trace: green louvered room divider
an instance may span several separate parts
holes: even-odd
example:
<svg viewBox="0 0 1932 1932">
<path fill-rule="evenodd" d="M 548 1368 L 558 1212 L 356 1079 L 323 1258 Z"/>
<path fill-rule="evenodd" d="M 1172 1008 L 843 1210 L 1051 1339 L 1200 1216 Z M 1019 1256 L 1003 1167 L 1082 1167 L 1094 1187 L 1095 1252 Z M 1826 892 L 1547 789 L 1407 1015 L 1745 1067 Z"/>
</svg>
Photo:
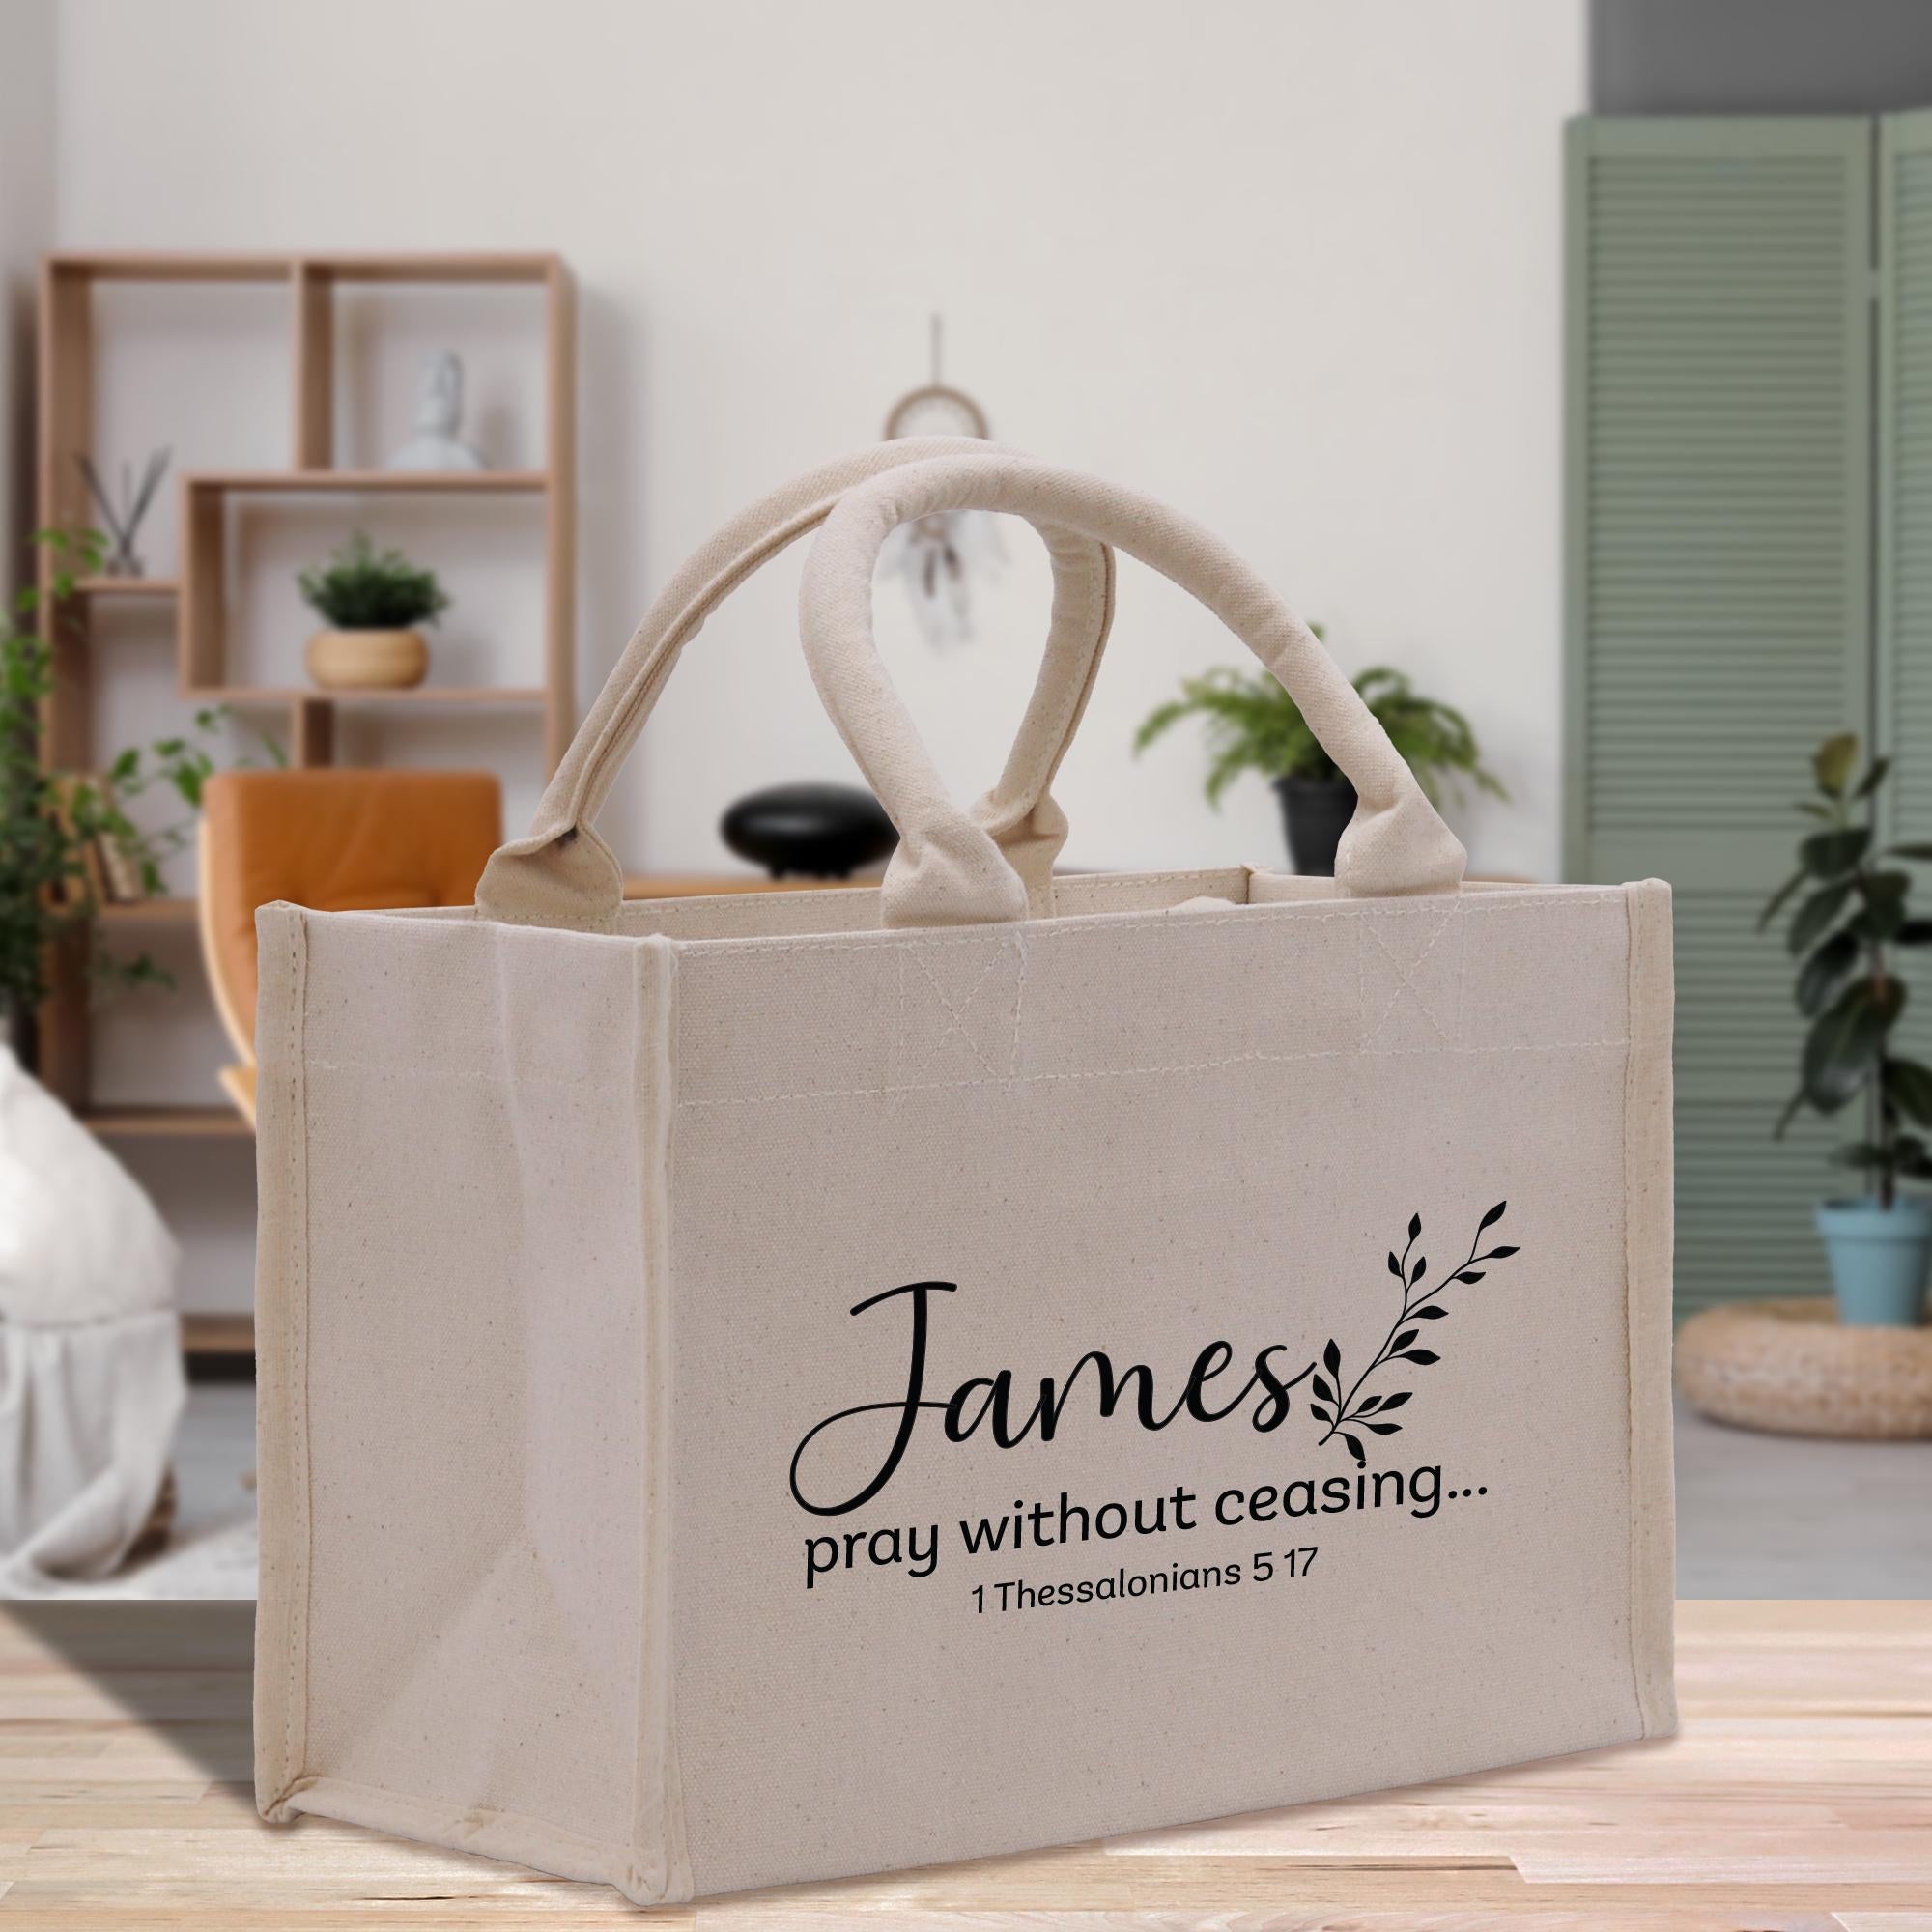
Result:
<svg viewBox="0 0 1932 1932">
<path fill-rule="evenodd" d="M 1879 132 L 1876 270 L 1878 346 L 1876 430 L 1879 479 L 1876 686 L 1878 742 L 1898 761 L 1887 792 L 1887 834 L 1916 840 L 1932 839 L 1932 111 L 1885 117 Z M 1918 888 L 1924 893 L 1932 879 L 1921 872 Z"/>
<path fill-rule="evenodd" d="M 1826 1157 L 1843 1128 L 1804 1115 L 1781 1144 L 1770 1132 L 1795 1084 L 1800 1029 L 1781 935 L 1754 932 L 1759 906 L 1791 869 L 1811 750 L 1832 729 L 1851 728 L 1895 756 L 1888 831 L 1932 838 L 1932 113 L 1879 118 L 1582 120 L 1570 128 L 1567 174 L 1566 875 L 1579 880 L 1663 876 L 1675 886 L 1677 955 L 1677 1295 L 1680 1315 L 1729 1296 L 1823 1293 L 1823 1257 L 1809 1221 L 1814 1201 L 1852 1179 Z M 1932 1034 L 1932 976 L 1903 1025 L 1921 1056 Z"/>
</svg>

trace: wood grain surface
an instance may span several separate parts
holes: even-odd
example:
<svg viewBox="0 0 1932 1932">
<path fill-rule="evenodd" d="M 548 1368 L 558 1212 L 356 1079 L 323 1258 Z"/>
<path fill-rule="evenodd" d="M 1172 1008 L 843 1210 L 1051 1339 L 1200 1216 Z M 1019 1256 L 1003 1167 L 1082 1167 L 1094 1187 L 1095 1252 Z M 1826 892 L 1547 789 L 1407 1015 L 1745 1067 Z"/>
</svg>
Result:
<svg viewBox="0 0 1932 1932">
<path fill-rule="evenodd" d="M 1679 1681 L 1685 1725 L 1679 1738 L 1407 1789 L 1110 1841 L 843 1884 L 804 1887 L 642 1915 L 612 1893 L 314 1819 L 273 1830 L 256 1820 L 249 1797 L 250 1605 L 87 1603 L 0 1606 L 0 1928 L 266 1928 L 693 1926 L 708 1932 L 903 1927 L 915 1932 L 1484 1932 L 1493 1928 L 1619 1928 L 1669 1932 L 1932 1932 L 1932 1605 L 1920 1603 L 1689 1603 L 1679 1605 Z"/>
</svg>

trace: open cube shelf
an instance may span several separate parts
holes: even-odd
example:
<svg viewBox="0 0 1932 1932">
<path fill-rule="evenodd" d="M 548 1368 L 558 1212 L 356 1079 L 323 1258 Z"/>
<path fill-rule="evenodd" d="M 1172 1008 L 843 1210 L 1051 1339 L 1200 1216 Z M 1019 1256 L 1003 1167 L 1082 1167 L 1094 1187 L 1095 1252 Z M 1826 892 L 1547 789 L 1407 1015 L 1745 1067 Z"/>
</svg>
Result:
<svg viewBox="0 0 1932 1932">
<path fill-rule="evenodd" d="M 53 650 L 56 687 L 43 720 L 43 756 L 57 770 L 92 768 L 97 693 L 117 663 L 93 635 L 94 607 L 143 602 L 173 613 L 182 695 L 209 704 L 287 710 L 292 758 L 300 765 L 332 761 L 338 707 L 420 715 L 456 706 L 528 715 L 542 733 L 544 772 L 554 770 L 574 729 L 575 449 L 575 297 L 567 267 L 553 254 L 201 254 L 66 252 L 43 261 L 40 318 L 38 525 L 71 530 L 94 522 L 75 458 L 92 453 L 98 394 L 96 286 L 114 283 L 207 284 L 215 302 L 225 287 L 280 288 L 287 292 L 286 345 L 291 403 L 287 469 L 194 469 L 181 475 L 180 564 L 172 577 L 82 580 L 57 612 L 43 602 L 43 633 Z M 340 692 L 236 677 L 224 586 L 229 499 L 379 495 L 429 496 L 455 504 L 519 495 L 540 505 L 544 583 L 537 680 L 513 685 L 469 681 L 401 690 Z M 530 288 L 543 302 L 542 447 L 540 468 L 422 474 L 336 465 L 339 292 L 363 287 Z M 78 936 L 56 949 L 52 993 L 40 1018 L 41 1078 L 104 1136 L 222 1138 L 247 1129 L 222 1105 L 92 1109 L 88 945 Z M 107 909 L 106 923 L 192 920 L 191 900 Z M 43 554 L 40 587 L 50 592 L 57 560 Z"/>
<path fill-rule="evenodd" d="M 282 472 L 188 473 L 182 478 L 182 557 L 179 616 L 180 682 L 184 696 L 231 703 L 408 702 L 549 704 L 551 686 L 498 687 L 418 687 L 406 690 L 351 691 L 253 686 L 232 676 L 226 586 L 230 500 L 238 497 L 405 495 L 455 498 L 511 495 L 542 495 L 550 486 L 546 471 L 433 472 L 304 470 Z M 546 769 L 554 768 L 561 748 L 552 746 Z"/>
</svg>

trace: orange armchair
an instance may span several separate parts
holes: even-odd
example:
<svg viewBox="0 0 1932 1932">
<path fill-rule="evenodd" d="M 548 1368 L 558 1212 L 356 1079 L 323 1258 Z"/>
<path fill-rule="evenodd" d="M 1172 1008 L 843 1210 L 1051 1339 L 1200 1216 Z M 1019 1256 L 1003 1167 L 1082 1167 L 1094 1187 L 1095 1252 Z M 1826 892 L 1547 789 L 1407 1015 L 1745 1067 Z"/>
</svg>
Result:
<svg viewBox="0 0 1932 1932">
<path fill-rule="evenodd" d="M 219 1075 L 224 1090 L 252 1126 L 255 1116 L 254 1021 L 257 982 L 254 915 L 260 905 L 280 899 L 319 910 L 372 910 L 470 904 L 484 866 L 501 840 L 500 790 L 492 773 L 329 769 L 221 773 L 207 781 L 200 831 L 200 937 L 217 1010 L 240 1060 Z"/>
</svg>

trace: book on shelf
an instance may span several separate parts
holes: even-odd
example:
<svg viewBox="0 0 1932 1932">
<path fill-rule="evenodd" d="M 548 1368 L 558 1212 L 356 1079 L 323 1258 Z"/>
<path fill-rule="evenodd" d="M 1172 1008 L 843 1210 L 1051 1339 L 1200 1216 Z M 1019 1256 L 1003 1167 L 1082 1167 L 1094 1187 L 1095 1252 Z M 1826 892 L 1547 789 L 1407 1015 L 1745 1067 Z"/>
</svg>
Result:
<svg viewBox="0 0 1932 1932">
<path fill-rule="evenodd" d="M 69 908 L 134 903 L 148 898 L 141 861 L 125 839 L 102 828 L 80 840 L 80 872 L 57 884 L 54 895 L 56 904 Z M 111 783 L 99 773 L 77 772 L 56 776 L 54 782 L 55 807 L 65 830 L 72 837 L 83 816 L 96 819 L 117 808 Z"/>
</svg>

